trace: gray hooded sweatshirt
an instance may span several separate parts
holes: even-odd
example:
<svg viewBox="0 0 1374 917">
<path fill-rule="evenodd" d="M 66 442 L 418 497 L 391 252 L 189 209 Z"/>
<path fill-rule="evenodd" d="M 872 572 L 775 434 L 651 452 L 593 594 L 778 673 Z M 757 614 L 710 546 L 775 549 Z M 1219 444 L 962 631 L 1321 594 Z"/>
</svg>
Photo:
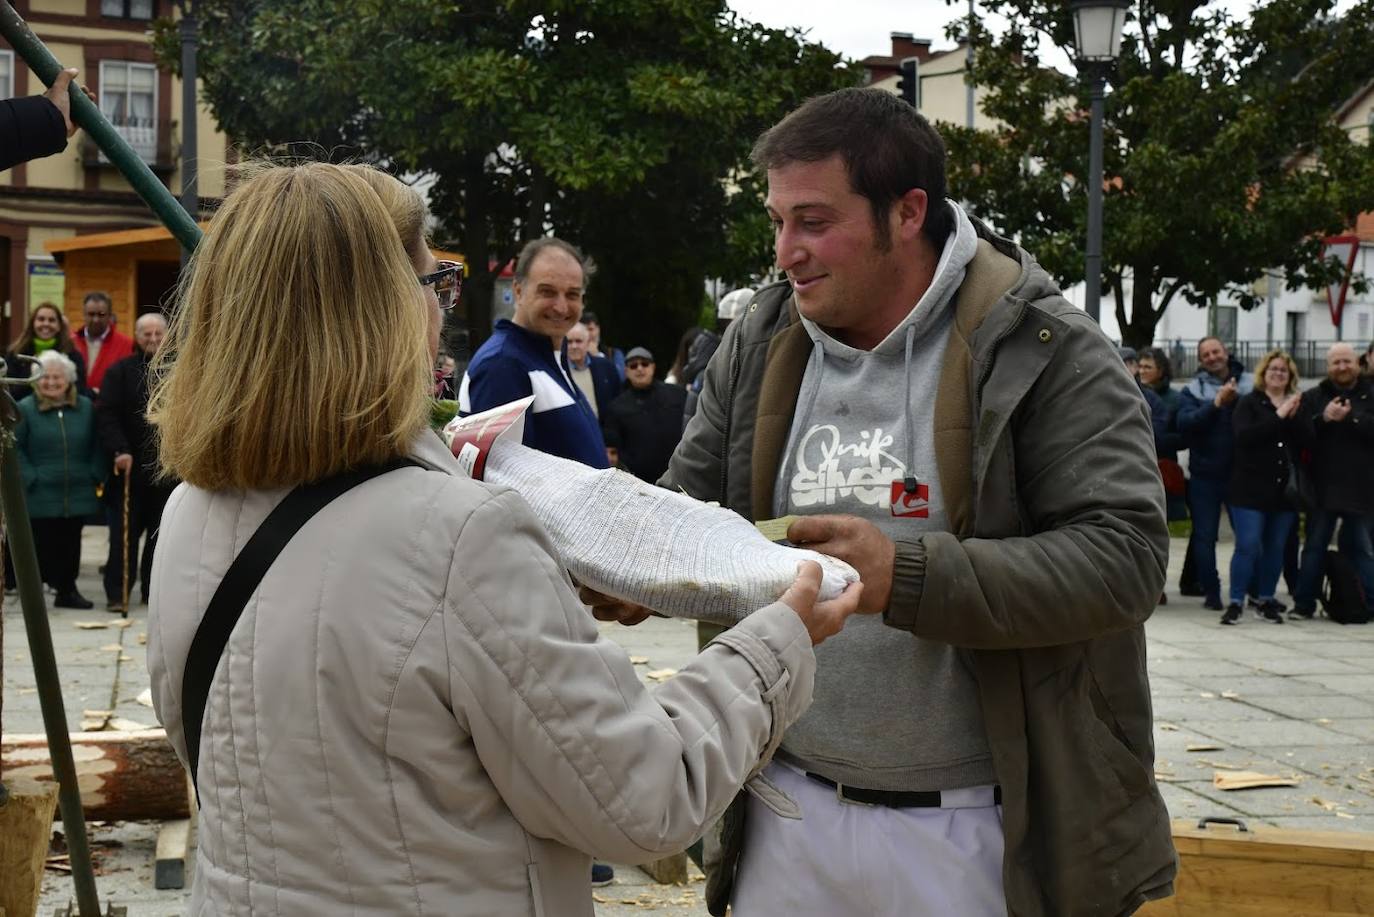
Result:
<svg viewBox="0 0 1374 917">
<path fill-rule="evenodd" d="M 887 536 L 912 538 L 926 532 L 950 531 L 936 472 L 933 431 L 935 394 L 953 318 L 951 304 L 976 249 L 976 234 L 962 209 L 950 202 L 956 220 L 929 287 L 904 320 L 870 352 L 849 347 L 802 317 L 814 346 L 798 396 L 798 406 L 774 492 L 777 514 L 851 514 L 870 520 Z M 970 659 L 965 652 L 885 625 L 879 616 L 854 616 L 840 633 L 816 648 L 818 661 L 814 705 L 786 734 L 779 755 L 795 765 L 839 782 L 871 789 L 914 791 L 950 789 L 993 783 L 995 779 Z"/>
</svg>

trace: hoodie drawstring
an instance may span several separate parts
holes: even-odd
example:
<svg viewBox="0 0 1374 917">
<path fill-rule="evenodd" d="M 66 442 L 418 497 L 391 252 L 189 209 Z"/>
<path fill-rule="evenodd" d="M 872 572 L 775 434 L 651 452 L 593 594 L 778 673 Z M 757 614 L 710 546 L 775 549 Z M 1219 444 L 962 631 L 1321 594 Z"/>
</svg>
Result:
<svg viewBox="0 0 1374 917">
<path fill-rule="evenodd" d="M 912 383 L 912 356 L 916 326 L 909 324 L 906 329 L 905 342 L 905 384 L 903 392 L 904 419 L 909 458 L 906 475 L 904 479 L 904 491 L 908 494 L 915 494 L 918 487 L 918 481 L 914 474 L 916 463 L 916 453 L 915 432 L 912 417 L 911 401 Z"/>
</svg>

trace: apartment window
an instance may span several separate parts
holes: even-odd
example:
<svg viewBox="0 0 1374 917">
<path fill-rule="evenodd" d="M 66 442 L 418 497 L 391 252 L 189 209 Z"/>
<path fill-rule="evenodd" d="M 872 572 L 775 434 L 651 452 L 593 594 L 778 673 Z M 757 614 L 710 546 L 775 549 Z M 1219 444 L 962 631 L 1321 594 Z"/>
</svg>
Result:
<svg viewBox="0 0 1374 917">
<path fill-rule="evenodd" d="M 155 65 L 117 61 L 103 61 L 100 65 L 99 95 L 101 112 L 141 157 L 148 163 L 156 162 L 157 144 L 156 95 L 157 73 Z"/>
<path fill-rule="evenodd" d="M 1217 305 L 1216 310 L 1216 337 L 1229 344 L 1233 344 L 1237 341 L 1238 308 L 1234 306 Z"/>
<path fill-rule="evenodd" d="M 107 17 L 140 20 L 149 20 L 153 19 L 154 0 L 102 0 L 101 7 L 102 15 Z"/>
<path fill-rule="evenodd" d="M 14 96 L 14 59 L 13 52 L 8 50 L 0 50 L 0 99 L 7 99 Z"/>
</svg>

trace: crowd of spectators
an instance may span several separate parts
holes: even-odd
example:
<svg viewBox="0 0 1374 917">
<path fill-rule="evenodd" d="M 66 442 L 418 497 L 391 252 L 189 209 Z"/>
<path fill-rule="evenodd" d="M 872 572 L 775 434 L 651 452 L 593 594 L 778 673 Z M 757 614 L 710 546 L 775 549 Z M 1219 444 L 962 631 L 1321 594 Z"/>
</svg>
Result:
<svg viewBox="0 0 1374 917">
<path fill-rule="evenodd" d="M 515 306 L 512 318 L 497 321 L 492 337 L 478 349 L 457 388 L 459 411 L 466 416 L 526 397 L 533 398 L 524 427 L 525 445 L 596 467 L 617 467 L 651 483 L 662 475 L 695 408 L 695 393 L 700 391 L 701 374 L 730 322 L 741 314 L 754 293 L 751 289 L 734 290 L 721 298 L 714 329 L 692 328 L 685 332 L 665 379 L 658 378 L 658 363 L 649 348 L 635 345 L 626 352 L 602 342 L 599 318 L 582 304 L 595 269 L 578 248 L 553 236 L 529 243 L 515 261 L 513 291 Z"/>
<path fill-rule="evenodd" d="M 1191 536 L 1179 591 L 1202 597 L 1204 607 L 1221 613 L 1221 625 L 1240 624 L 1247 603 L 1261 620 L 1274 623 L 1314 617 L 1329 564 L 1328 549 L 1336 537 L 1339 550 L 1357 574 L 1362 595 L 1355 617 L 1366 617 L 1374 584 L 1374 495 L 1363 476 L 1374 459 L 1374 363 L 1367 358 L 1374 345 L 1360 357 L 1348 343 L 1334 343 L 1326 355 L 1326 378 L 1301 393 L 1297 363 L 1283 350 L 1269 351 L 1251 371 L 1231 356 L 1223 341 L 1211 336 L 1198 342 L 1198 373 L 1180 387 L 1173 386 L 1170 358 L 1158 347 L 1139 352 L 1122 347 L 1122 358 L 1137 378 L 1153 417 L 1158 461 L 1172 522 L 1191 518 Z M 1215 554 L 1223 508 L 1236 539 L 1224 592 Z M 1275 597 L 1280 578 L 1286 580 L 1293 604 L 1291 610 Z M 1186 453 L 1187 475 L 1179 459 Z"/>
<path fill-rule="evenodd" d="M 94 290 L 83 298 L 84 325 L 72 334 L 62 309 L 47 301 L 34 308 L 26 329 L 5 354 L 7 377 L 32 380 L 28 386 L 10 385 L 21 414 L 14 435 L 42 580 L 54 593 L 55 607 L 85 609 L 95 604 L 77 589 L 83 527 L 88 524 L 107 526 L 110 534 L 103 579 L 107 609 L 126 612 L 131 588 L 138 586 L 143 603 L 149 598 L 149 577 L 162 507 L 176 482 L 158 478 L 152 437 L 144 415 L 148 397 L 148 368 L 165 334 L 166 320 L 158 310 L 147 310 L 137 319 L 133 339 L 117 331 L 111 297 Z M 16 586 L 12 558 L 5 553 L 5 588 Z M 139 540 L 145 541 L 140 564 Z"/>
</svg>

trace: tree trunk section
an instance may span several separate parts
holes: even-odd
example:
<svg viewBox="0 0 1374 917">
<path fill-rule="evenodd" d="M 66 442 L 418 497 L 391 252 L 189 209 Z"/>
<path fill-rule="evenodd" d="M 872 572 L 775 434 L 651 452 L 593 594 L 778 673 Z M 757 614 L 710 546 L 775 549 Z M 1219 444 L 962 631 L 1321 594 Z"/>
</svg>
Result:
<svg viewBox="0 0 1374 917">
<path fill-rule="evenodd" d="M 463 222 L 463 250 L 469 266 L 471 284 L 465 296 L 465 302 L 471 348 L 473 352 L 491 335 L 492 327 L 494 282 L 503 265 L 491 266 L 491 207 L 488 199 L 484 158 L 480 155 L 472 155 L 465 160 L 462 183 L 464 193 Z"/>
<path fill-rule="evenodd" d="M 186 773 L 162 729 L 137 732 L 99 732 L 70 734 L 84 814 L 88 820 L 171 820 L 188 818 L 189 810 Z M 0 754 L 8 778 L 25 778 L 55 786 L 46 738 L 42 735 L 13 735 L 0 738 Z"/>
<path fill-rule="evenodd" d="M 1154 312 L 1153 301 L 1154 286 L 1151 282 L 1153 276 L 1137 269 L 1133 286 L 1130 305 L 1131 313 L 1128 324 L 1121 329 L 1123 344 L 1139 350 L 1153 345 L 1158 317 Z"/>
<path fill-rule="evenodd" d="M 7 785 L 10 791 L 7 803 L 0 807 L 0 915 L 31 915 L 36 913 L 57 801 L 57 789 L 55 785 L 12 779 Z"/>
</svg>

